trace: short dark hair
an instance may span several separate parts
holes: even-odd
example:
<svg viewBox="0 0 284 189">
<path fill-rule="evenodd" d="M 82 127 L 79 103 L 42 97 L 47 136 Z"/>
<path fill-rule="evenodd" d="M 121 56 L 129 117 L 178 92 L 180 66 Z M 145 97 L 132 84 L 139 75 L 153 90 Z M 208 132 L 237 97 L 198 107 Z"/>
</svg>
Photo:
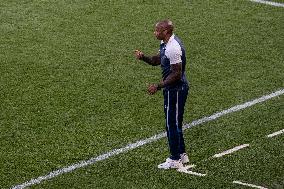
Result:
<svg viewBox="0 0 284 189">
<path fill-rule="evenodd" d="M 171 20 L 167 19 L 160 21 L 156 24 L 156 26 L 161 27 L 166 30 L 171 34 L 173 33 L 174 27 L 173 22 Z"/>
</svg>

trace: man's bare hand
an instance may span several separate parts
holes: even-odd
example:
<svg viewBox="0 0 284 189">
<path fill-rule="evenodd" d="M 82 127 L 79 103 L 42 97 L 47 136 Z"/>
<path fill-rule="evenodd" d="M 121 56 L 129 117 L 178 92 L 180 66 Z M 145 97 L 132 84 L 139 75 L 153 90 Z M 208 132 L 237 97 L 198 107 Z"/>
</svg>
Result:
<svg viewBox="0 0 284 189">
<path fill-rule="evenodd" d="M 151 95 L 155 94 L 158 90 L 158 86 L 155 84 L 150 84 L 148 87 L 148 94 Z"/>
<path fill-rule="evenodd" d="M 139 50 L 135 50 L 134 52 L 137 59 L 141 59 L 144 55 L 144 53 L 143 52 Z"/>
</svg>

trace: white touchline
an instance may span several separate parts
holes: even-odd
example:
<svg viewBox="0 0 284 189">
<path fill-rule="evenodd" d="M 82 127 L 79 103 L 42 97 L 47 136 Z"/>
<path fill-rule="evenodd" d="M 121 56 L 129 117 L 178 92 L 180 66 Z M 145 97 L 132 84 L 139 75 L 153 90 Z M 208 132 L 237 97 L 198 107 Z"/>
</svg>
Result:
<svg viewBox="0 0 284 189">
<path fill-rule="evenodd" d="M 269 138 L 279 135 L 284 133 L 284 129 L 281 130 L 268 135 L 266 136 Z"/>
<path fill-rule="evenodd" d="M 192 164 L 192 165 L 185 166 L 178 169 L 176 170 L 179 172 L 193 175 L 198 176 L 206 176 L 206 174 L 199 173 L 187 170 L 193 168 L 197 165 Z"/>
<path fill-rule="evenodd" d="M 256 104 L 261 103 L 270 99 L 284 94 L 284 89 L 277 91 L 268 95 L 260 97 L 260 98 L 250 101 L 240 105 L 237 105 L 233 107 L 222 111 L 214 114 L 208 117 L 205 117 L 198 120 L 192 122 L 192 123 L 184 125 L 183 128 L 184 130 L 194 126 L 199 125 L 203 123 L 208 122 L 212 120 L 214 120 L 220 117 L 230 113 L 236 112 L 254 105 Z"/>
<path fill-rule="evenodd" d="M 181 168 L 182 169 L 187 169 L 185 170 L 190 169 L 196 167 L 196 165 L 194 164 L 190 164 L 192 165 L 188 165 Z"/>
<path fill-rule="evenodd" d="M 30 186 L 41 183 L 42 181 L 51 179 L 65 173 L 71 172 L 75 170 L 76 169 L 88 166 L 93 164 L 99 161 L 102 161 L 116 155 L 127 152 L 128 151 L 137 148 L 146 144 L 151 143 L 160 139 L 166 137 L 166 132 L 162 132 L 164 133 L 161 133 L 146 139 L 137 141 L 138 142 L 133 143 L 121 148 L 112 150 L 112 151 L 106 153 L 90 159 L 88 160 L 82 161 L 72 165 L 63 168 L 49 173 L 47 175 L 41 176 L 35 179 L 31 179 L 31 180 L 26 182 L 12 187 L 14 189 L 22 189 L 27 187 Z M 256 104 L 266 101 L 270 99 L 284 94 L 284 89 L 275 92 L 268 95 L 263 96 L 259 98 L 245 103 L 240 105 L 235 106 L 229 109 L 216 113 L 211 116 L 202 118 L 191 123 L 183 126 L 183 130 L 199 125 L 203 123 L 211 121 L 216 119 L 227 114 L 242 110 L 243 109 L 247 108 Z"/>
<path fill-rule="evenodd" d="M 250 1 L 259 3 L 266 4 L 279 7 L 284 7 L 284 4 L 283 3 L 279 3 L 270 1 L 262 0 L 250 0 Z"/>
<path fill-rule="evenodd" d="M 218 158 L 228 154 L 230 154 L 239 150 L 245 148 L 249 146 L 249 144 L 245 144 L 238 146 L 228 150 L 221 153 L 217 154 L 214 155 L 213 158 Z"/>
<path fill-rule="evenodd" d="M 199 176 L 203 177 L 207 175 L 205 174 L 199 173 L 187 170 L 182 170 L 178 169 L 178 171 L 184 173 L 192 175 Z"/>
<path fill-rule="evenodd" d="M 251 184 L 245 183 L 238 181 L 233 181 L 233 183 L 242 185 L 247 186 L 254 188 L 263 189 L 269 189 L 264 187 Z"/>
</svg>

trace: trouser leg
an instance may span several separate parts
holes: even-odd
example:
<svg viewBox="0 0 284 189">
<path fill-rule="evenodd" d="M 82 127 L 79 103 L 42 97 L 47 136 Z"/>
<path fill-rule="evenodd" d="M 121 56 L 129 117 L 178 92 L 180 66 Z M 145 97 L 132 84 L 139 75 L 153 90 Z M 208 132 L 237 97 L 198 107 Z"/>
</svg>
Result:
<svg viewBox="0 0 284 189">
<path fill-rule="evenodd" d="M 188 93 L 188 89 L 185 89 L 178 92 L 178 98 L 177 96 L 178 102 L 178 127 L 180 132 L 178 132 L 179 134 L 179 146 L 180 154 L 185 153 L 185 146 L 183 134 L 182 129 L 183 119 L 185 103 L 186 103 Z"/>
<path fill-rule="evenodd" d="M 186 100 L 187 95 L 188 94 L 183 91 L 173 91 L 165 90 L 164 93 L 164 107 L 166 122 L 166 128 L 168 140 L 169 147 L 171 155 L 171 159 L 175 160 L 180 159 L 180 154 L 185 152 L 185 147 L 183 135 L 182 130 L 182 123 L 183 119 L 184 107 Z"/>
</svg>

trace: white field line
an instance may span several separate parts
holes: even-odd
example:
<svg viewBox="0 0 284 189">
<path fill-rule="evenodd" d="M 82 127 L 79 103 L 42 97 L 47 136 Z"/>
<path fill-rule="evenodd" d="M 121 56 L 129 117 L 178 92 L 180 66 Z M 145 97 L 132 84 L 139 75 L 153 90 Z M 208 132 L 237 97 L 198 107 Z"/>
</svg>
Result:
<svg viewBox="0 0 284 189">
<path fill-rule="evenodd" d="M 197 166 L 193 164 L 191 165 L 185 166 L 178 169 L 176 170 L 179 172 L 193 175 L 198 176 L 206 176 L 206 174 L 199 173 L 188 170 Z"/>
<path fill-rule="evenodd" d="M 279 7 L 284 7 L 284 4 L 283 3 L 279 3 L 270 1 L 260 0 L 251 0 L 249 1 L 260 3 L 274 6 Z"/>
<path fill-rule="evenodd" d="M 188 174 L 202 177 L 206 176 L 206 174 L 199 173 L 191 171 L 184 169 L 178 169 L 178 171 L 184 173 Z"/>
<path fill-rule="evenodd" d="M 222 111 L 214 114 L 208 117 L 205 117 L 198 120 L 192 122 L 192 123 L 184 125 L 183 128 L 184 130 L 197 125 L 214 120 L 220 117 L 230 113 L 236 112 L 254 105 L 260 103 L 261 103 L 270 99 L 284 94 L 284 89 L 277 91 L 268 95 L 260 97 L 260 98 L 247 102 L 243 104 L 237 105 L 228 109 Z"/>
<path fill-rule="evenodd" d="M 182 169 L 191 169 L 197 166 L 194 164 L 190 164 L 192 165 L 187 165 L 181 168 Z"/>
<path fill-rule="evenodd" d="M 281 130 L 276 132 L 275 132 L 266 136 L 269 138 L 272 138 L 273 137 L 284 133 L 284 129 Z"/>
<path fill-rule="evenodd" d="M 99 161 L 102 161 L 116 155 L 127 152 L 128 151 L 137 148 L 146 144 L 151 143 L 160 139 L 166 137 L 166 132 L 162 132 L 164 133 L 161 133 L 146 139 L 137 141 L 138 142 L 133 143 L 121 148 L 117 149 L 115 149 L 106 153 L 90 159 L 89 160 L 85 160 L 77 163 L 57 170 L 49 173 L 46 175 L 38 177 L 39 178 L 32 179 L 23 183 L 12 187 L 12 189 L 21 189 L 37 184 L 41 183 L 43 181 L 51 179 L 65 173 L 71 172 L 75 170 L 76 169 L 88 166 L 93 164 Z M 275 92 L 268 95 L 263 96 L 257 99 L 247 102 L 243 104 L 239 105 L 233 107 L 214 114 L 208 117 L 205 117 L 183 126 L 183 130 L 214 120 L 220 117 L 230 113 L 236 112 L 262 102 L 266 101 L 270 99 L 284 94 L 284 89 Z"/>
<path fill-rule="evenodd" d="M 264 187 L 251 184 L 245 183 L 238 181 L 233 181 L 233 183 L 242 185 L 254 188 L 263 189 L 269 189 Z"/>
<path fill-rule="evenodd" d="M 231 149 L 225 151 L 221 153 L 216 154 L 212 157 L 214 158 L 218 158 L 223 156 L 226 155 L 230 154 L 239 150 L 245 148 L 249 146 L 249 144 L 245 144 L 238 146 Z"/>
</svg>

